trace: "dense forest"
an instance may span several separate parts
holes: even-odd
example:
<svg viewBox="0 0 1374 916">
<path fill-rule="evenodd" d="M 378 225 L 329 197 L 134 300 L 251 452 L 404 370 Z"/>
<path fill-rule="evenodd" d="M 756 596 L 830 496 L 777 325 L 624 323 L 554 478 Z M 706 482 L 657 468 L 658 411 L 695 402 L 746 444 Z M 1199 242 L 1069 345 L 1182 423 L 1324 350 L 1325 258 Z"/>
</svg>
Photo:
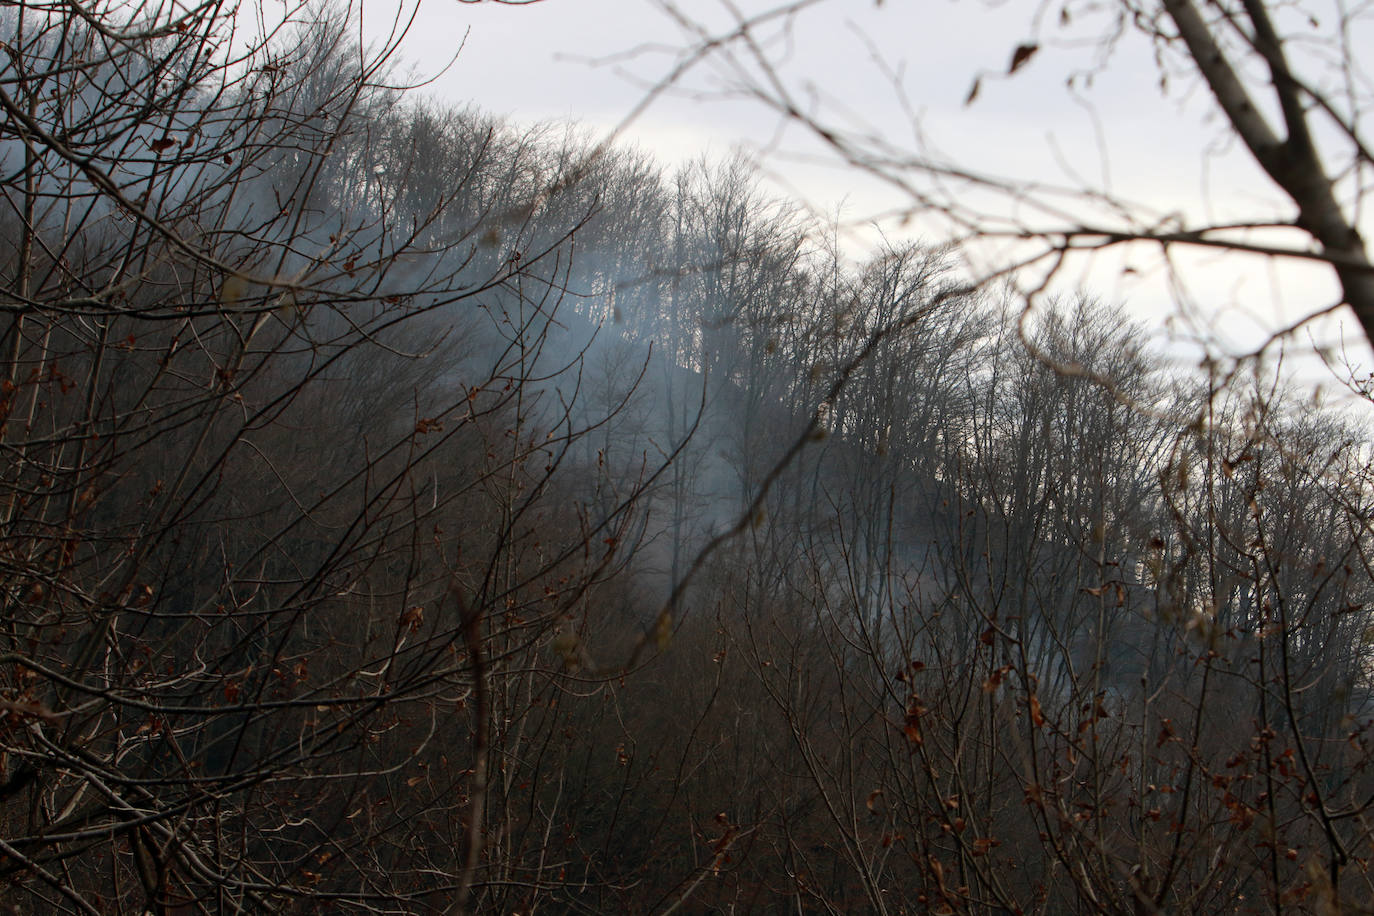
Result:
<svg viewBox="0 0 1374 916">
<path fill-rule="evenodd" d="M 395 88 L 395 44 L 362 50 L 343 15 L 303 9 L 260 42 L 245 39 L 228 9 L 49 3 L 0 10 L 0 445 L 0 903 L 17 913 L 430 912 L 1124 913 L 1360 913 L 1373 897 L 1374 497 L 1369 429 L 1278 382 L 1264 366 L 1179 372 L 1112 306 L 1083 295 L 1026 317 L 1008 295 L 964 284 L 952 251 L 905 242 L 847 258 L 826 226 L 765 191 L 743 157 L 670 168 L 562 126 L 516 126 Z"/>
</svg>

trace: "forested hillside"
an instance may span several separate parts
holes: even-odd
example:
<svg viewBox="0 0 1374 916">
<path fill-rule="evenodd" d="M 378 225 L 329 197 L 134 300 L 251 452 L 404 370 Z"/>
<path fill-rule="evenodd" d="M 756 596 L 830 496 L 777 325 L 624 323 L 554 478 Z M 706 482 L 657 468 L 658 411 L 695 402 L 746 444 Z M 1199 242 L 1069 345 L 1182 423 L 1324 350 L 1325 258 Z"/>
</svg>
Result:
<svg viewBox="0 0 1374 916">
<path fill-rule="evenodd" d="M 0 20 L 0 361 L 0 902 L 19 913 L 384 912 L 1369 913 L 1374 806 L 1370 431 L 1265 374 L 1184 373 L 1165 364 L 1112 306 L 1079 297 L 1028 323 L 995 291 L 965 287 L 950 251 L 895 242 L 855 263 L 805 212 L 767 194 L 742 158 L 667 169 L 630 149 L 598 147 L 574 128 L 509 124 L 397 89 L 395 46 L 360 50 L 345 16 L 301 11 L 260 43 L 245 40 L 227 9 L 7 5 Z"/>
</svg>

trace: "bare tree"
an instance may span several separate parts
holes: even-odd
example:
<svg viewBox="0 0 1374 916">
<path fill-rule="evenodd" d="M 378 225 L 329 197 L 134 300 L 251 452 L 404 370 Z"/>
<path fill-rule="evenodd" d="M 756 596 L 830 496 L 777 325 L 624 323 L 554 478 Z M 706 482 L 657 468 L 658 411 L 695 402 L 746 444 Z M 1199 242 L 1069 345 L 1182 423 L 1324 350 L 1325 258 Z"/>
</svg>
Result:
<svg viewBox="0 0 1374 916">
<path fill-rule="evenodd" d="M 821 13 L 815 1 L 732 8 L 733 21 L 714 29 L 685 5 L 659 0 L 658 5 L 681 24 L 688 41 L 669 80 L 681 81 L 705 60 L 715 66 L 712 87 L 757 100 L 784 122 L 798 125 L 857 171 L 875 177 L 898 196 L 886 213 L 917 220 L 922 229 L 964 249 L 980 280 L 1002 275 L 1015 277 L 1029 308 L 1058 278 L 1113 249 L 1149 245 L 1174 275 L 1170 290 L 1181 297 L 1200 278 L 1179 255 L 1223 251 L 1264 257 L 1279 265 L 1318 263 L 1329 267 L 1340 288 L 1338 301 L 1305 302 L 1297 324 L 1277 330 L 1264 346 L 1342 305 L 1349 305 L 1368 337 L 1374 330 L 1374 282 L 1362 225 L 1373 166 L 1368 139 L 1369 79 L 1359 50 L 1370 40 L 1371 24 L 1367 10 L 1328 3 L 1276 4 L 1255 0 L 1203 4 L 1188 0 L 1111 3 L 1051 2 L 990 6 L 986 14 L 1004 24 L 1023 9 L 1027 32 L 1014 46 L 989 48 L 985 63 L 952 77 L 971 87 L 965 104 L 977 112 L 982 88 L 996 78 L 1022 79 L 1033 69 L 1067 60 L 1068 88 L 1049 88 L 1092 110 L 1097 103 L 1088 88 L 1105 69 L 1154 56 L 1156 81 L 1167 98 L 1182 98 L 1200 85 L 1209 93 L 1222 119 L 1224 138 L 1199 141 L 1198 163 L 1229 142 L 1245 150 L 1282 195 L 1286 210 L 1276 217 L 1268 205 L 1244 201 L 1250 212 L 1213 218 L 1205 212 L 1174 212 L 1118 192 L 1106 176 L 1113 170 L 1110 146 L 1088 151 L 1088 169 L 1065 163 L 1065 180 L 1023 173 L 1020 156 L 1007 155 L 1005 167 L 977 168 L 938 148 L 936 114 L 923 115 L 919 90 L 901 82 L 902 65 L 883 58 L 883 41 L 870 46 L 874 73 L 891 78 L 893 95 L 912 123 L 855 126 L 845 102 L 792 76 L 790 34 Z M 1199 342 L 1219 359 L 1231 351 L 1205 335 Z M 1104 99 L 1093 123 L 1111 117 Z M 1272 189 L 1255 187 L 1256 200 Z"/>
<path fill-rule="evenodd" d="M 330 903 L 362 911 L 508 908 L 512 881 L 539 888 L 559 883 L 545 843 L 558 813 L 514 827 L 529 795 L 510 765 L 554 727 L 547 701 L 565 663 L 549 647 L 560 627 L 598 628 L 595 600 L 634 551 L 638 501 L 670 454 L 654 453 L 609 504 L 587 505 L 571 496 L 577 440 L 625 407 L 625 396 L 593 416 L 581 409 L 578 379 L 588 343 L 566 307 L 572 238 L 595 211 L 589 195 L 549 167 L 549 146 L 480 118 L 412 108 L 387 80 L 395 43 L 363 51 L 340 14 L 302 6 L 261 39 L 237 33 L 233 6 L 59 3 L 6 6 L 0 79 L 4 345 L 0 543 L 4 638 L 0 736 L 0 894 L 27 912 L 305 911 Z"/>
</svg>

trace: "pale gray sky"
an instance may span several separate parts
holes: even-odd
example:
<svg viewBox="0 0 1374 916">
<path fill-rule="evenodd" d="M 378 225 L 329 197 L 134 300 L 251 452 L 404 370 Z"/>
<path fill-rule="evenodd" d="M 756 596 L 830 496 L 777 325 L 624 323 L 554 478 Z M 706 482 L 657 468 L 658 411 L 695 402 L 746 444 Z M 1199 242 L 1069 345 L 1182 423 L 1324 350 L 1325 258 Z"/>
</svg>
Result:
<svg viewBox="0 0 1374 916">
<path fill-rule="evenodd" d="M 804 12 L 785 33 L 758 33 L 790 86 L 825 119 L 881 137 L 893 148 L 914 149 L 920 138 L 960 166 L 1016 179 L 1103 190 L 1163 214 L 1184 213 L 1190 222 L 1285 214 L 1280 196 L 1244 153 L 1228 144 L 1205 89 L 1181 79 L 1166 98 L 1147 43 L 1130 34 L 1098 69 L 1100 22 L 1034 23 L 1036 4 L 898 0 L 883 3 L 830 0 Z M 421 74 L 432 75 L 467 38 L 453 65 L 426 90 L 442 100 L 476 106 L 518 122 L 574 120 L 599 133 L 613 128 L 644 98 L 646 90 L 674 67 L 692 38 L 653 0 L 550 0 L 522 5 L 424 0 L 402 54 Z M 766 171 L 818 211 L 860 223 L 911 202 L 856 170 L 811 162 L 829 158 L 823 146 L 796 127 L 780 130 L 778 117 L 758 103 L 732 96 L 733 78 L 718 62 L 705 61 L 685 75 L 677 90 L 658 99 L 627 128 L 625 138 L 668 164 L 740 145 L 757 152 Z M 1325 268 L 1276 268 L 1255 257 L 1201 253 L 1181 256 L 1191 295 L 1202 305 L 1212 333 L 1248 347 L 1268 329 L 1329 304 L 1337 287 Z M 1073 265 L 1060 280 L 1128 303 L 1133 313 L 1159 325 L 1175 298 L 1154 251 L 1125 250 Z M 369 0 L 363 11 L 366 33 L 376 36 L 396 18 L 397 0 Z M 726 5 L 712 0 L 685 0 L 686 12 L 719 29 L 734 21 Z M 903 225 L 888 223 L 887 232 L 937 238 L 944 228 L 923 213 Z M 1015 77 L 1003 78 L 1013 48 L 1034 38 L 1044 47 Z M 758 0 L 735 0 L 746 16 L 776 5 Z M 1000 252 L 988 247 L 973 253 L 978 268 L 995 261 Z M 985 74 L 976 102 L 963 104 L 974 77 Z M 1018 219 L 1030 216 L 990 200 L 988 209 Z M 1319 331 L 1325 341 L 1340 334 L 1330 323 Z M 1078 73 L 1078 92 L 1069 91 L 1065 80 Z M 1082 74 L 1097 69 L 1089 86 Z"/>
</svg>

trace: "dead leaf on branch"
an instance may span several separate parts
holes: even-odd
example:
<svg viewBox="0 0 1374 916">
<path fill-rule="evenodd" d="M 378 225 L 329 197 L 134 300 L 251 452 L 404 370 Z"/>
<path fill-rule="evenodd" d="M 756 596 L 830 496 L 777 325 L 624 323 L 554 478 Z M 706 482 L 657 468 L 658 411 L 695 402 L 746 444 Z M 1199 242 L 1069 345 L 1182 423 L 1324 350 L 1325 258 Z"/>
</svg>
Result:
<svg viewBox="0 0 1374 916">
<path fill-rule="evenodd" d="M 1008 75 L 1014 74 L 1022 67 L 1029 62 L 1038 50 L 1038 44 L 1021 44 L 1015 49 L 1012 56 L 1008 71 Z"/>
<path fill-rule="evenodd" d="M 981 86 L 981 77 L 977 77 L 973 82 L 971 87 L 963 103 L 966 107 L 972 104 L 978 96 Z"/>
<path fill-rule="evenodd" d="M 906 717 L 903 731 L 908 741 L 915 745 L 923 745 L 923 736 L 920 726 L 920 718 L 927 710 L 920 702 L 919 698 L 914 693 L 908 700 Z"/>
<path fill-rule="evenodd" d="M 1001 845 L 1000 841 L 990 837 L 981 837 L 975 839 L 972 844 L 971 855 L 976 856 L 986 855 L 991 849 Z"/>
</svg>

